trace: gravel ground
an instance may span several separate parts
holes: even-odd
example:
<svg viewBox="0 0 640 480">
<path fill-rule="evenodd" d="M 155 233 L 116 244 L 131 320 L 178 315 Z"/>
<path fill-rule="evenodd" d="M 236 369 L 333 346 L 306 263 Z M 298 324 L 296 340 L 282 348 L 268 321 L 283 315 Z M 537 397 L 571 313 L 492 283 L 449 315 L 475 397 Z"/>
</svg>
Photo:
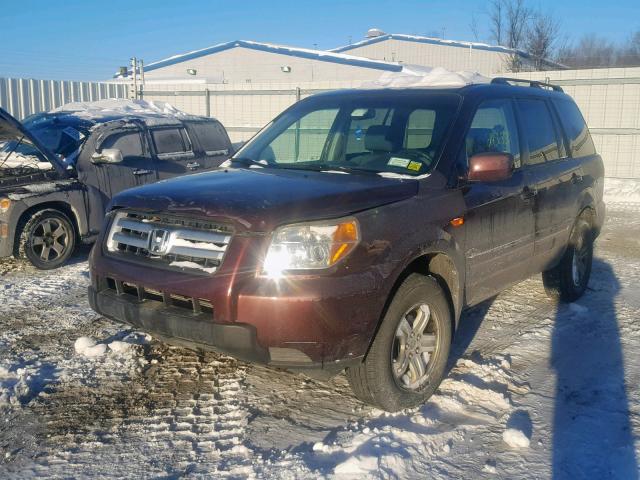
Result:
<svg viewBox="0 0 640 480">
<path fill-rule="evenodd" d="M 637 478 L 640 428 L 640 247 L 640 212 L 629 210 L 611 213 L 598 243 L 590 288 L 578 303 L 558 306 L 546 298 L 539 278 L 533 278 L 464 313 L 455 343 L 450 371 L 437 394 L 425 406 L 390 415 L 359 403 L 350 392 L 344 375 L 326 382 L 246 364 L 224 356 L 168 347 L 141 332 L 124 329 L 92 312 L 84 295 L 88 283 L 87 250 L 79 252 L 69 266 L 53 272 L 41 272 L 13 259 L 0 262 L 0 477 L 24 477 L 285 478 L 315 478 L 319 476 L 343 478 L 510 478 Z"/>
</svg>

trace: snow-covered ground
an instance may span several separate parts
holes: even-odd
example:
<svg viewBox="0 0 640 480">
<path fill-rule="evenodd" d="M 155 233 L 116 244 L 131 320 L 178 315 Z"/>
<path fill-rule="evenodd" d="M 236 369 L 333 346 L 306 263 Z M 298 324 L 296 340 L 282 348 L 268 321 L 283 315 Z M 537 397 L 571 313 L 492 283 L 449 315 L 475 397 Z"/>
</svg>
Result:
<svg viewBox="0 0 640 480">
<path fill-rule="evenodd" d="M 558 306 L 546 298 L 539 278 L 533 278 L 464 313 L 455 343 L 450 372 L 437 393 L 425 406 L 391 415 L 362 405 L 352 396 L 343 375 L 325 383 L 242 363 L 226 357 L 164 346 L 144 334 L 124 329 L 91 312 L 85 297 L 88 275 L 85 250 L 76 256 L 74 263 L 54 272 L 39 272 L 17 261 L 0 261 L 0 478 L 44 476 L 54 477 L 267 478 L 550 478 L 638 478 L 640 442 L 640 210 L 609 211 L 606 227 L 598 241 L 592 280 L 586 295 L 575 304 Z"/>
</svg>

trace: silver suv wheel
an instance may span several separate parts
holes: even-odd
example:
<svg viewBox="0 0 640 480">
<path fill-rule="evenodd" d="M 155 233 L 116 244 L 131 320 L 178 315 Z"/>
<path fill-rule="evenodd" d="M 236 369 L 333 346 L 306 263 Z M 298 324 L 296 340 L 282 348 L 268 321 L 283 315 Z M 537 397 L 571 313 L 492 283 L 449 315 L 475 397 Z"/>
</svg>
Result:
<svg viewBox="0 0 640 480">
<path fill-rule="evenodd" d="M 428 304 L 422 303 L 411 308 L 403 315 L 396 330 L 391 354 L 392 368 L 395 380 L 401 388 L 408 390 L 418 390 L 427 382 L 430 373 L 431 359 L 435 353 L 438 344 L 437 331 L 437 323 L 433 318 L 434 314 Z"/>
</svg>

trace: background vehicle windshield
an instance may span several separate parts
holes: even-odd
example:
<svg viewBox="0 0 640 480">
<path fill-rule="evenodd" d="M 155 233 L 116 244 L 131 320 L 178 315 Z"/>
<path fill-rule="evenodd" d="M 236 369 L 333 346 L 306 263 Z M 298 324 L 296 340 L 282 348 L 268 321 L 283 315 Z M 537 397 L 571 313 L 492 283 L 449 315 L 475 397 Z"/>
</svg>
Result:
<svg viewBox="0 0 640 480">
<path fill-rule="evenodd" d="M 386 96 L 338 97 L 319 97 L 301 102 L 276 119 L 273 124 L 256 137 L 235 156 L 283 168 L 306 168 L 329 169 L 333 168 L 398 173 L 416 176 L 429 172 L 435 164 L 441 152 L 446 135 L 456 113 L 460 97 L 454 94 L 396 95 L 392 94 Z"/>
<path fill-rule="evenodd" d="M 25 119 L 23 124 L 26 129 L 61 160 L 69 164 L 74 164 L 78 152 L 88 135 L 88 125 L 83 125 L 67 121 L 63 118 L 53 117 L 46 114 L 37 114 Z M 0 168 L 3 176 L 10 175 L 19 175 L 40 170 L 48 170 L 54 168 L 51 164 L 37 148 L 26 138 L 20 137 L 6 141 L 0 143 Z"/>
</svg>

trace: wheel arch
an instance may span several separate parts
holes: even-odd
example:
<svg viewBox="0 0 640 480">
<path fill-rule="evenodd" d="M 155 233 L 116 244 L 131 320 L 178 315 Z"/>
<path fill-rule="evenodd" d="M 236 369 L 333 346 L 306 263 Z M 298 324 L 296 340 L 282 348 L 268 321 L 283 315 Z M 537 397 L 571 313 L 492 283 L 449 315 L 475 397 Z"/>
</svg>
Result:
<svg viewBox="0 0 640 480">
<path fill-rule="evenodd" d="M 391 302 L 400 286 L 408 276 L 414 273 L 431 276 L 436 280 L 445 293 L 452 313 L 452 333 L 456 330 L 462 309 L 464 296 L 464 264 L 456 260 L 456 254 L 449 249 L 441 247 L 439 248 L 434 245 L 434 247 L 423 251 L 409 259 L 396 277 L 388 295 L 375 330 L 371 336 L 365 356 L 369 351 L 378 332 Z"/>
<path fill-rule="evenodd" d="M 20 237 L 25 224 L 32 215 L 40 211 L 50 209 L 58 211 L 64 214 L 68 217 L 72 224 L 77 242 L 80 238 L 79 219 L 80 219 L 79 214 L 69 203 L 62 201 L 45 201 L 47 202 L 38 203 L 29 207 L 20 214 L 15 231 L 13 245 L 14 255 L 17 255 L 20 247 Z"/>
</svg>

